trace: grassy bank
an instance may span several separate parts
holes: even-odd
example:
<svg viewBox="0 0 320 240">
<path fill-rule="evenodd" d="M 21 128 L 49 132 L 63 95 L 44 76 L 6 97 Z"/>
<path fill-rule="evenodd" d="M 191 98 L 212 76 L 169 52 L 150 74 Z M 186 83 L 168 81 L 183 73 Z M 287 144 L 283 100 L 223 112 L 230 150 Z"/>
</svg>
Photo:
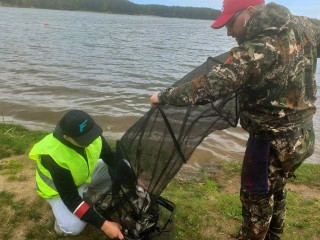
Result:
<svg viewBox="0 0 320 240">
<path fill-rule="evenodd" d="M 195 176 L 186 180 L 178 174 L 171 182 L 162 195 L 177 205 L 174 229 L 176 235 L 175 239 L 181 240 L 198 239 L 231 239 L 238 231 L 241 221 L 241 207 L 238 195 L 239 181 L 239 176 L 241 165 L 237 162 L 222 162 L 216 161 L 217 171 L 210 172 L 205 169 L 200 170 Z M 0 235 L 0 239 L 58 239 L 53 230 L 54 220 L 48 204 L 42 199 L 38 197 L 35 191 L 34 175 L 35 163 L 27 158 L 27 153 L 33 144 L 47 133 L 42 132 L 30 131 L 20 126 L 4 124 L 0 124 Z M 320 165 L 304 164 L 296 171 L 297 179 L 290 180 L 288 187 L 287 226 L 283 239 L 291 240 L 308 239 L 312 240 L 319 239 L 320 233 L 320 216 L 319 212 L 320 206 Z M 65 237 L 62 239 L 105 239 L 102 233 L 91 226 L 87 226 L 82 236 Z"/>
</svg>

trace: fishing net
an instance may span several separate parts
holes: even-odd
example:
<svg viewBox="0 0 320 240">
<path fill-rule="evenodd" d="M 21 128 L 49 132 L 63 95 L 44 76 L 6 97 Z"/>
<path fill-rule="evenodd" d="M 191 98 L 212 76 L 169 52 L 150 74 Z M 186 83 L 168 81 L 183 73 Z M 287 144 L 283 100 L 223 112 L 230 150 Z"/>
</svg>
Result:
<svg viewBox="0 0 320 240">
<path fill-rule="evenodd" d="M 128 239 L 160 239 L 161 234 L 166 231 L 171 223 L 175 205 L 160 196 L 163 191 L 185 162 L 186 163 L 197 146 L 212 132 L 236 126 L 238 119 L 236 93 L 218 101 L 196 106 L 178 107 L 163 105 L 153 107 L 126 132 L 117 144 L 117 157 L 128 162 L 136 177 L 135 186 L 128 187 L 123 184 L 115 190 L 105 193 L 96 205 L 97 209 L 107 218 L 119 222 L 122 226 Z M 177 86 L 183 83 L 188 82 L 201 75 L 208 74 L 214 65 L 224 62 L 228 55 L 227 53 L 214 58 L 209 58 L 202 64 L 173 85 Z"/>
</svg>

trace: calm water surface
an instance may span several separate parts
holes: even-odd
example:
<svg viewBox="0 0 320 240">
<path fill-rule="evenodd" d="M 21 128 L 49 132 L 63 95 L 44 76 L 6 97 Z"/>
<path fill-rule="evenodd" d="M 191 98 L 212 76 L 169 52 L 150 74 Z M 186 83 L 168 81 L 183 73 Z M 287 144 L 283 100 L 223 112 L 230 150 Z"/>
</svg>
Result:
<svg viewBox="0 0 320 240">
<path fill-rule="evenodd" d="M 2 57 L 0 64 L 0 111 L 4 122 L 20 123 L 30 128 L 51 131 L 58 120 L 67 110 L 77 108 L 82 109 L 92 114 L 103 128 L 108 139 L 117 139 L 149 109 L 149 96 L 154 92 L 168 87 L 211 56 L 216 56 L 230 49 L 235 43 L 231 38 L 227 38 L 225 29 L 215 30 L 210 29 L 211 21 L 152 17 L 146 16 L 131 16 L 94 13 L 0 7 L 0 53 Z M 239 127 L 212 134 L 200 146 L 192 160 L 196 163 L 205 164 L 212 156 L 227 159 L 241 159 L 247 135 Z M 318 112 L 315 118 L 315 127 L 317 136 L 319 140 L 320 117 Z M 319 163 L 320 151 L 317 146 L 315 154 L 308 161 Z M 318 66 L 317 82 L 320 82 L 320 67 Z"/>
</svg>

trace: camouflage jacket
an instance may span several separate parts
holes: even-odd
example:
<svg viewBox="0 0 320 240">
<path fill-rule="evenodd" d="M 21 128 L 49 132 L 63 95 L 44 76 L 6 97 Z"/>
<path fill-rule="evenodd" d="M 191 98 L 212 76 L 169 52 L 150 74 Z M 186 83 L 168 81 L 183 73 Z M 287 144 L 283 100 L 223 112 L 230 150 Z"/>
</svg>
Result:
<svg viewBox="0 0 320 240">
<path fill-rule="evenodd" d="M 216 65 L 208 75 L 199 77 L 191 82 L 181 85 L 175 88 L 170 88 L 158 94 L 160 104 L 169 104 L 177 106 L 183 106 L 218 100 L 237 91 L 239 98 L 239 110 L 241 126 L 253 137 L 266 139 L 291 131 L 302 129 L 307 122 L 312 123 L 312 118 L 316 110 L 315 103 L 316 97 L 316 86 L 315 75 L 317 59 L 317 55 L 320 56 L 320 21 L 304 17 L 292 16 L 288 9 L 274 3 L 270 3 L 258 7 L 257 11 L 253 14 L 246 25 L 247 33 L 244 43 L 232 49 L 229 57 L 224 64 Z"/>
</svg>

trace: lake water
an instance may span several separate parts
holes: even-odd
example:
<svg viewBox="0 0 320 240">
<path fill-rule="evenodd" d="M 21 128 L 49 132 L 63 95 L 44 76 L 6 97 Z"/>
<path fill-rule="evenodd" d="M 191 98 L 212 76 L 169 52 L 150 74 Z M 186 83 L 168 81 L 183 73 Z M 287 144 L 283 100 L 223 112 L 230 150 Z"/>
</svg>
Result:
<svg viewBox="0 0 320 240">
<path fill-rule="evenodd" d="M 199 20 L 165 18 L 146 16 L 131 16 L 96 13 L 0 7 L 0 53 L 2 57 L 0 64 L 0 112 L 2 116 L 2 122 L 24 124 L 27 128 L 51 131 L 58 120 L 69 109 L 82 109 L 90 113 L 103 128 L 107 139 L 119 139 L 130 126 L 150 109 L 149 98 L 152 93 L 163 89 L 171 85 L 204 61 L 210 56 L 216 56 L 228 50 L 236 44 L 231 38 L 226 37 L 225 29 L 215 30 L 210 29 L 211 21 Z M 239 127 L 212 134 L 199 146 L 191 160 L 196 164 L 205 164 L 216 157 L 228 160 L 241 160 L 247 136 Z M 320 150 L 317 143 L 315 154 L 307 161 L 320 163 Z M 314 122 L 317 138 L 319 139 L 320 118 L 318 111 Z M 320 86 L 320 68 L 318 64 L 317 82 Z"/>
</svg>

